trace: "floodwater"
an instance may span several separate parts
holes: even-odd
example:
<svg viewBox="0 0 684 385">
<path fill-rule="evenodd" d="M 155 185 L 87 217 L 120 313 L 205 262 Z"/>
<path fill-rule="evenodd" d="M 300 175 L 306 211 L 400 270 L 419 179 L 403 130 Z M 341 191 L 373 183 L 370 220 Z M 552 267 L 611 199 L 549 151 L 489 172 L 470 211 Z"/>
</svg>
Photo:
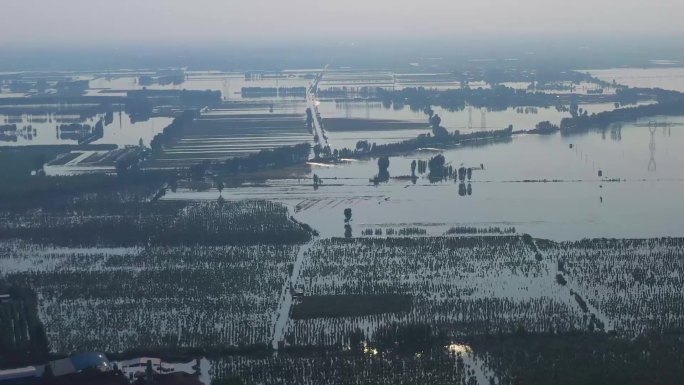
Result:
<svg viewBox="0 0 684 385">
<path fill-rule="evenodd" d="M 144 86 L 138 83 L 139 76 L 94 77 L 89 84 L 92 92 L 101 92 L 105 95 L 113 93 L 131 90 L 139 90 L 145 88 L 152 90 L 190 90 L 203 91 L 208 90 L 221 91 L 223 100 L 246 100 L 259 98 L 243 98 L 241 92 L 243 87 L 307 87 L 312 81 L 297 73 L 285 74 L 278 78 L 262 78 L 246 79 L 244 73 L 214 72 L 199 71 L 195 72 L 187 71 L 185 80 L 178 84 L 153 84 Z M 282 100 L 293 99 L 289 97 L 277 97 Z"/>
<path fill-rule="evenodd" d="M 83 120 L 78 116 L 65 116 L 50 114 L 11 116 L 0 114 L 0 124 L 16 124 L 18 130 L 13 134 L 0 135 L 0 146 L 48 145 L 67 144 L 78 144 L 78 138 L 61 136 L 56 128 L 59 124 L 79 123 L 94 126 L 103 115 Z M 114 112 L 114 122 L 104 127 L 103 137 L 93 142 L 95 144 L 115 144 L 120 146 L 131 145 L 137 145 L 141 139 L 145 145 L 149 145 L 152 138 L 163 130 L 173 119 L 169 117 L 153 117 L 146 121 L 132 122 L 129 115 L 124 112 Z"/>
<path fill-rule="evenodd" d="M 684 144 L 684 118 L 657 118 L 666 126 L 650 129 L 646 120 L 606 130 L 571 136 L 551 135 L 519 135 L 507 142 L 475 147 L 463 147 L 441 151 L 450 165 L 485 169 L 473 171 L 473 180 L 459 192 L 459 184 L 452 181 L 432 183 L 423 175 L 416 181 L 392 179 L 375 187 L 369 180 L 377 173 L 376 160 L 356 161 L 334 167 L 313 165 L 311 173 L 299 179 L 279 179 L 222 191 L 225 199 L 270 199 L 290 205 L 296 219 L 311 225 L 325 236 L 345 236 L 343 209 L 352 208 L 352 236 L 361 236 L 362 229 L 382 227 L 423 227 L 432 235 L 442 234 L 451 226 L 515 226 L 518 232 L 526 232 L 538 237 L 560 240 L 580 239 L 586 237 L 651 237 L 684 235 L 684 206 L 679 203 L 684 190 L 684 154 L 680 150 Z M 415 159 L 428 160 L 435 152 L 418 152 L 410 155 L 390 158 L 389 174 L 393 177 L 410 174 L 410 162 Z M 166 195 L 165 199 L 217 199 L 218 191 L 199 192 L 179 190 Z M 323 185 L 314 190 L 311 180 L 313 172 L 324 179 Z"/>
<path fill-rule="evenodd" d="M 366 131 L 342 131 L 326 130 L 330 145 L 335 148 L 355 148 L 356 142 L 360 140 L 368 140 L 372 143 L 382 144 L 414 138 L 421 134 L 431 132 L 427 125 L 428 117 L 423 111 L 415 111 L 406 106 L 402 109 L 384 108 L 381 102 L 373 101 L 322 101 L 318 108 L 323 118 L 398 120 L 425 123 L 426 129 L 399 129 L 370 132 Z M 434 112 L 442 118 L 442 125 L 449 131 L 473 132 L 471 130 L 497 130 L 513 125 L 514 130 L 527 130 L 535 128 L 536 124 L 542 121 L 548 121 L 558 125 L 563 118 L 570 117 L 569 112 L 560 111 L 553 107 L 549 108 L 533 107 L 511 108 L 501 111 L 489 111 L 485 109 L 471 108 L 467 107 L 463 110 L 451 111 L 441 107 L 433 107 Z M 596 113 L 615 109 L 614 103 L 592 103 L 579 106 L 591 113 Z M 646 104 L 652 102 L 642 102 Z"/>
<path fill-rule="evenodd" d="M 585 71 L 602 80 L 610 82 L 614 81 L 621 85 L 625 85 L 633 87 L 660 88 L 670 90 L 684 92 L 684 68 L 676 67 L 672 67 L 662 68 L 657 67 L 653 68 L 619 68 Z"/>
</svg>

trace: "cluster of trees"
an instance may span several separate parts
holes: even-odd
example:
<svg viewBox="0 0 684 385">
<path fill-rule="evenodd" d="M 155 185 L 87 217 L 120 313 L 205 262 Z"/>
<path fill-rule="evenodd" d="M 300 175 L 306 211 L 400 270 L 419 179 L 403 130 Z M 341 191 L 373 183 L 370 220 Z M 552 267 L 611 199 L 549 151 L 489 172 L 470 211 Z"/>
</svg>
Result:
<svg viewBox="0 0 684 385">
<path fill-rule="evenodd" d="M 613 384 L 638 385 L 646 383 L 653 384 L 679 384 L 684 373 L 684 351 L 675 336 L 651 334 L 632 339 L 616 338 L 608 334 L 583 332 L 570 333 L 527 333 L 492 336 L 480 336 L 469 338 L 469 342 L 476 354 L 486 356 L 488 363 L 498 378 L 497 384 L 506 385 L 520 384 L 543 385 L 552 383 L 572 385 L 598 385 Z"/>
<path fill-rule="evenodd" d="M 453 226 L 446 231 L 446 234 L 515 234 L 516 230 L 515 227 L 503 227 L 503 228 L 496 226 L 483 227 L 467 226 Z"/>
<path fill-rule="evenodd" d="M 355 158 L 371 156 L 385 156 L 410 152 L 421 148 L 425 148 L 461 144 L 483 140 L 492 140 L 507 139 L 511 137 L 513 132 L 513 126 L 501 130 L 481 131 L 465 134 L 458 132 L 442 136 L 421 135 L 414 139 L 410 139 L 398 142 L 377 145 L 374 143 L 368 147 L 361 147 L 361 149 L 355 149 L 343 148 L 338 151 L 338 156 L 345 158 Z"/>
<path fill-rule="evenodd" d="M 506 288 L 506 282 L 531 282 L 530 285 L 553 285 L 553 277 L 546 274 L 545 265 L 536 260 L 534 251 L 518 236 L 489 235 L 481 237 L 403 237 L 338 239 L 324 240 L 307 251 L 307 261 L 296 285 L 303 287 L 307 295 L 336 295 L 352 293 L 368 295 L 387 294 L 409 294 L 413 296 L 413 306 L 408 314 L 392 313 L 363 317 L 299 320 L 293 323 L 287 338 L 291 344 L 332 345 L 344 344 L 356 327 L 362 327 L 370 334 L 392 323 L 403 325 L 422 322 L 434 325 L 443 325 L 456 335 L 483 333 L 509 332 L 521 328 L 530 331 L 544 332 L 550 329 L 567 331 L 583 326 L 582 312 L 563 298 L 557 298 L 554 293 L 531 293 L 521 287 L 518 295 L 516 289 Z"/>
<path fill-rule="evenodd" d="M 385 182 L 389 180 L 390 175 L 388 170 L 390 163 L 389 158 L 386 156 L 379 157 L 377 162 L 378 166 L 378 173 L 373 180 L 376 184 L 381 182 Z"/>
<path fill-rule="evenodd" d="M 235 246 L 194 245 L 185 247 L 156 246 L 122 249 L 112 253 L 110 249 L 91 248 L 75 250 L 17 243 L 11 261 L 20 261 L 23 267 L 7 275 L 8 282 L 32 287 L 40 296 L 39 306 L 41 319 L 50 338 L 51 350 L 60 354 L 78 351 L 126 352 L 130 351 L 162 353 L 167 356 L 189 351 L 199 355 L 212 354 L 235 350 L 265 349 L 272 337 L 273 314 L 277 311 L 281 292 L 297 250 L 297 246 L 278 244 L 265 245 L 260 243 Z M 0 339 L 13 337 L 4 323 Z M 1 349 L 1 356 L 14 351 Z M 49 268 L 44 265 L 46 260 L 51 262 Z M 2 265 L 12 262 L 0 260 Z M 262 234 L 265 241 L 269 235 Z"/>
<path fill-rule="evenodd" d="M 246 171 L 255 171 L 261 169 L 272 167 L 284 167 L 303 163 L 308 161 L 311 151 L 311 145 L 308 143 L 302 143 L 292 146 L 284 146 L 271 149 L 264 149 L 254 154 L 249 155 L 245 157 L 233 158 L 227 159 L 223 164 L 213 164 L 212 168 L 219 172 L 235 173 Z"/>
<path fill-rule="evenodd" d="M 47 210 L 16 215 L 3 222 L 0 227 L 0 239 L 23 239 L 38 243 L 50 243 L 68 246 L 88 245 L 131 246 L 146 244 L 176 245 L 183 244 L 207 244 L 216 245 L 252 243 L 256 242 L 289 244 L 305 242 L 311 237 L 311 231 L 288 217 L 286 206 L 268 201 L 213 202 L 187 205 L 183 203 L 160 201 L 152 205 L 136 203 L 102 204 L 100 208 L 93 205 L 80 208 L 69 205 L 62 210 Z"/>
<path fill-rule="evenodd" d="M 684 114 L 684 94 L 678 94 L 673 97 L 667 97 L 655 104 L 637 106 L 635 107 L 621 108 L 610 111 L 589 114 L 585 111 L 581 114 L 577 111 L 573 113 L 571 108 L 572 117 L 562 119 L 560 126 L 561 133 L 569 133 L 584 132 L 592 128 L 604 129 L 615 123 L 635 120 L 646 117 L 662 115 L 680 115 Z"/>
<path fill-rule="evenodd" d="M 212 362 L 212 367 L 217 377 L 211 385 L 277 384 L 303 385 L 307 384 L 328 385 L 344 384 L 367 385 L 426 384 L 434 385 L 477 384 L 474 371 L 464 362 L 462 357 L 450 353 L 444 348 L 436 344 L 428 351 L 412 351 L 410 355 L 397 351 L 378 348 L 368 344 L 361 329 L 352 342 L 354 348 L 346 350 L 313 346 L 302 348 L 292 348 L 284 352 L 280 351 L 277 355 L 249 356 L 229 356 Z"/>
<path fill-rule="evenodd" d="M 560 130 L 559 126 L 552 123 L 548 121 L 543 121 L 538 123 L 535 127 L 535 129 L 527 131 L 530 133 L 539 134 L 549 134 L 554 133 Z"/>
<path fill-rule="evenodd" d="M 447 167 L 445 167 L 445 162 L 446 164 L 445 158 L 442 154 L 438 154 L 430 159 L 428 162 L 428 168 L 430 171 L 429 175 L 431 179 L 442 179 L 448 175 L 451 175 Z"/>
<path fill-rule="evenodd" d="M 134 151 L 126 151 L 117 159 L 115 163 L 115 167 L 116 171 L 119 176 L 133 170 L 137 170 L 138 166 L 141 161 L 145 156 L 145 150 L 140 147 Z"/>
<path fill-rule="evenodd" d="M 478 108 L 486 108 L 490 110 L 504 110 L 510 107 L 527 106 L 550 107 L 558 105 L 558 99 L 555 95 L 539 92 L 529 92 L 525 90 L 518 90 L 503 86 L 496 86 L 490 89 L 472 89 L 468 88 L 445 90 L 433 90 L 422 88 L 406 88 L 402 90 L 389 90 L 378 88 L 376 92 L 385 107 L 402 108 L 407 104 L 412 110 L 419 111 L 434 106 L 439 106 L 451 110 L 462 110 L 469 105 Z"/>
<path fill-rule="evenodd" d="M 10 300 L 0 302 L 0 368 L 42 363 L 48 358 L 48 343 L 44 328 L 38 317 L 37 308 L 37 298 L 35 292 L 27 288 L 15 285 L 9 285 L 0 281 L 0 294 L 10 294 Z"/>
<path fill-rule="evenodd" d="M 204 91 L 188 90 L 154 90 L 142 89 L 128 92 L 126 97 L 122 99 L 124 106 L 124 111 L 128 113 L 132 122 L 141 121 L 146 121 L 152 116 L 154 108 L 158 106 L 173 106 L 179 109 L 197 109 L 209 106 L 214 106 L 222 102 L 221 92 L 208 90 Z"/>
<path fill-rule="evenodd" d="M 197 115 L 196 111 L 189 110 L 182 113 L 182 114 L 174 119 L 171 124 L 164 128 L 162 132 L 154 136 L 151 141 L 150 146 L 153 152 L 160 152 L 165 146 L 169 146 L 181 139 L 183 135 L 185 128 L 190 125 Z"/>
<path fill-rule="evenodd" d="M 309 130 L 311 131 L 313 130 L 314 120 L 313 113 L 310 107 L 307 107 L 306 112 L 306 123 Z"/>
<path fill-rule="evenodd" d="M 664 333 L 679 332 L 684 329 L 684 295 L 680 289 L 684 282 L 684 277 L 671 272 L 684 270 L 683 248 L 684 238 L 666 238 L 661 239 L 627 240 L 596 239 L 556 244 L 546 247 L 546 255 L 558 261 L 558 271 L 563 273 L 564 277 L 572 278 L 575 299 L 581 307 L 586 308 L 588 303 L 602 312 L 611 329 L 630 337 L 636 336 L 645 332 Z M 602 258 L 594 258 L 598 254 Z"/>
</svg>

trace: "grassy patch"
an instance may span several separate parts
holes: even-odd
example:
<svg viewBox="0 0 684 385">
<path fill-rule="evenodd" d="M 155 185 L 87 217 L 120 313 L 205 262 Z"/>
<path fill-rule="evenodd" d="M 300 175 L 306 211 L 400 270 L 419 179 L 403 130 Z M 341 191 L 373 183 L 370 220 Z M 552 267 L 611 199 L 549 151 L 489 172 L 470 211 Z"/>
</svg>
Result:
<svg viewBox="0 0 684 385">
<path fill-rule="evenodd" d="M 391 294 L 383 294 L 379 295 L 324 295 L 306 296 L 302 298 L 301 302 L 295 305 L 292 312 L 292 318 L 297 319 L 304 319 L 334 317 L 361 316 L 377 314 L 406 312 L 410 310 L 412 302 L 411 295 Z"/>
</svg>

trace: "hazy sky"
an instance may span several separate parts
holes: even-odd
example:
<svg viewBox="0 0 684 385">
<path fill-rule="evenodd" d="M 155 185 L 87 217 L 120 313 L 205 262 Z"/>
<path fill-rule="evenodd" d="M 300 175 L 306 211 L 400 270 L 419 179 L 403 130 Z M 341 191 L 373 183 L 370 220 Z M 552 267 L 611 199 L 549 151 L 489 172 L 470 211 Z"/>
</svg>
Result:
<svg viewBox="0 0 684 385">
<path fill-rule="evenodd" d="M 684 12 L 684 0 L 407 0 L 68 0 L 0 0 L 0 44 L 9 44 L 67 42 L 90 43 L 96 41 L 118 42 L 189 41 L 230 42 L 250 40 L 267 41 L 323 40 L 356 41 L 369 37 L 383 39 L 436 37 L 452 39 L 466 39 L 470 37 L 502 37 L 540 35 L 548 37 L 599 34 L 603 36 L 648 35 L 684 37 L 684 28 L 680 20 Z"/>
</svg>

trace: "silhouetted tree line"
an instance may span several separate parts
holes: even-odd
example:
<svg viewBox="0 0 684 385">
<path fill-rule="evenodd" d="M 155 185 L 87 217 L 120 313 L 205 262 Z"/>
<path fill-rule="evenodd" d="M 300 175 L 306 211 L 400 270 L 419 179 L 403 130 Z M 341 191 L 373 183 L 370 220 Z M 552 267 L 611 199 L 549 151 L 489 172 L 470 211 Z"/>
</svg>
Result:
<svg viewBox="0 0 684 385">
<path fill-rule="evenodd" d="M 35 293 L 29 289 L 13 285 L 8 286 L 0 281 L 0 294 L 9 294 L 12 299 L 0 303 L 0 367 L 12 367 L 45 362 L 48 356 L 48 341 L 42 324 L 39 319 L 37 311 L 37 298 Z"/>
<path fill-rule="evenodd" d="M 192 179 L 197 180 L 203 180 L 208 171 L 223 174 L 236 174 L 242 172 L 249 172 L 274 167 L 284 167 L 303 163 L 308 161 L 312 146 L 308 143 L 302 143 L 291 146 L 284 146 L 271 149 L 263 149 L 258 152 L 242 157 L 229 158 L 222 162 L 213 162 L 205 161 L 192 166 L 189 169 Z"/>
<path fill-rule="evenodd" d="M 163 147 L 168 146 L 176 142 L 182 137 L 185 127 L 187 126 L 196 118 L 197 114 L 195 111 L 189 110 L 184 112 L 173 120 L 171 124 L 164 128 L 162 132 L 154 136 L 150 144 L 151 149 L 154 151 L 160 151 Z"/>
<path fill-rule="evenodd" d="M 130 116 L 132 122 L 149 120 L 153 112 L 154 107 L 159 106 L 174 106 L 181 109 L 200 108 L 217 105 L 222 103 L 221 92 L 208 90 L 204 91 L 188 90 L 153 90 L 144 89 L 140 90 L 129 91 L 124 99 L 124 109 Z"/>
<path fill-rule="evenodd" d="M 554 133 L 560 130 L 559 126 L 552 123 L 548 121 L 542 121 L 535 126 L 535 129 L 527 131 L 530 133 L 539 134 L 549 134 Z"/>
<path fill-rule="evenodd" d="M 440 106 L 449 110 L 462 110 L 468 105 L 478 108 L 487 108 L 491 110 L 504 110 L 510 107 L 525 106 L 551 107 L 559 104 L 556 95 L 538 92 L 529 92 L 525 90 L 518 90 L 503 86 L 496 86 L 491 89 L 473 89 L 469 88 L 446 90 L 431 90 L 423 88 L 408 88 L 393 91 L 377 88 L 377 95 L 382 101 L 385 107 L 403 108 L 407 104 L 412 110 L 419 111 L 431 106 Z"/>
<path fill-rule="evenodd" d="M 510 125 L 508 128 L 499 130 L 472 132 L 474 133 L 462 134 L 457 131 L 451 134 L 444 136 L 439 136 L 421 135 L 414 139 L 410 139 L 399 142 L 383 144 L 374 144 L 367 150 L 362 151 L 345 148 L 338 151 L 338 156 L 345 158 L 354 158 L 370 156 L 383 156 L 409 152 L 422 148 L 441 146 L 447 146 L 469 141 L 491 139 L 510 138 L 514 129 Z"/>
<path fill-rule="evenodd" d="M 603 129 L 614 123 L 632 121 L 646 117 L 661 115 L 684 115 L 684 94 L 677 93 L 677 95 L 671 94 L 667 95 L 663 95 L 662 100 L 655 104 L 638 106 L 637 107 L 621 108 L 610 111 L 589 114 L 585 112 L 584 114 L 577 114 L 569 118 L 562 118 L 560 126 L 561 133 L 566 133 L 585 132 L 592 128 L 596 128 Z"/>
<path fill-rule="evenodd" d="M 147 170 L 115 176 L 99 173 L 85 174 L 70 176 L 53 176 L 27 177 L 16 180 L 10 183 L 0 184 L 0 209 L 14 211 L 26 209 L 28 207 L 41 207 L 45 208 L 64 204 L 64 202 L 71 203 L 78 197 L 90 194 L 102 195 L 124 193 L 128 196 L 138 199 L 143 199 L 158 190 L 159 186 L 168 181 L 175 171 L 151 171 Z M 0 236 L 5 235 L 0 232 Z"/>
<path fill-rule="evenodd" d="M 272 167 L 283 167 L 303 163 L 308 161 L 312 146 L 308 143 L 301 143 L 293 146 L 284 146 L 271 149 L 264 149 L 256 153 L 243 157 L 231 158 L 222 163 L 213 164 L 212 168 L 217 171 L 233 173 L 248 171 L 252 171 Z"/>
<path fill-rule="evenodd" d="M 655 384 L 679 384 L 684 374 L 684 350 L 675 335 L 645 335 L 634 339 L 618 338 L 609 334 L 585 332 L 554 333 L 551 329 L 550 333 L 525 333 L 470 337 L 469 341 L 474 351 L 479 354 L 486 355 L 488 363 L 499 379 L 496 383 L 504 385 L 521 384 L 545 384 L 589 385 L 622 384 L 626 385 Z"/>
<path fill-rule="evenodd" d="M 63 211 L 54 210 L 18 215 L 0 226 L 0 239 L 18 239 L 29 240 L 36 243 L 69 246 L 87 245 L 96 246 L 128 246 L 148 244 L 169 246 L 174 245 L 214 245 L 285 244 L 302 243 L 308 241 L 312 233 L 311 228 L 289 219 L 287 207 L 268 201 L 215 202 L 189 205 L 172 202 L 158 201 L 153 204 L 127 203 L 83 207 L 67 206 Z"/>
</svg>

